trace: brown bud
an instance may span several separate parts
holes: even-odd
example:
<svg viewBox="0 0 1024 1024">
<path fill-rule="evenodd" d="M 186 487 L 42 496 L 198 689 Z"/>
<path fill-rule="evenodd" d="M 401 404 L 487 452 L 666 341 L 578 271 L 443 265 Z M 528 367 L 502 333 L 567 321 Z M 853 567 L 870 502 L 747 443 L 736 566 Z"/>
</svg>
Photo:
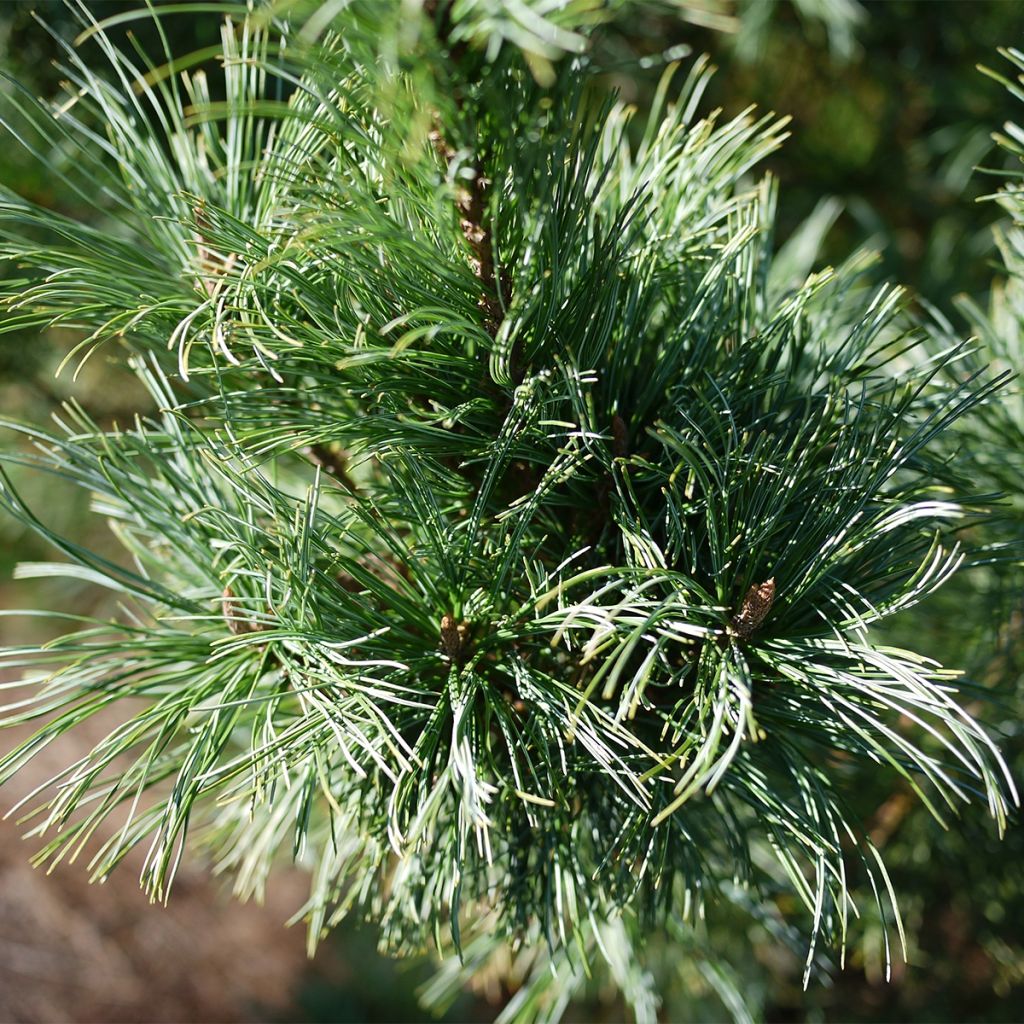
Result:
<svg viewBox="0 0 1024 1024">
<path fill-rule="evenodd" d="M 739 610 L 733 617 L 730 623 L 730 632 L 741 639 L 748 639 L 763 623 L 771 610 L 774 600 L 776 589 L 775 579 L 771 578 L 765 582 L 751 586 L 744 598 Z"/>
<path fill-rule="evenodd" d="M 442 617 L 440 625 L 441 646 L 444 653 L 453 661 L 457 661 L 461 655 L 469 629 L 468 625 L 465 621 L 457 623 L 452 615 L 446 614 Z"/>
<path fill-rule="evenodd" d="M 236 613 L 234 606 L 238 600 L 229 585 L 224 588 L 221 598 L 221 608 L 223 616 L 231 632 L 236 635 L 240 635 L 262 631 L 264 627 L 257 623 L 243 617 Z"/>
</svg>

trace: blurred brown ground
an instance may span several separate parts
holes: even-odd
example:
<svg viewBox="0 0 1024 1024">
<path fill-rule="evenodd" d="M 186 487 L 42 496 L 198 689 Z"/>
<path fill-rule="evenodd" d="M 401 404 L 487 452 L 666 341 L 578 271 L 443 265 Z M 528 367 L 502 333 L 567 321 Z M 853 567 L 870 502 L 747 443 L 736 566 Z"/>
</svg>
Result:
<svg viewBox="0 0 1024 1024">
<path fill-rule="evenodd" d="M 278 1021 L 297 1019 L 297 1001 L 310 971 L 303 926 L 285 927 L 309 890 L 303 873 L 283 867 L 270 880 L 265 907 L 240 903 L 231 896 L 228 881 L 215 879 L 196 855 L 186 851 L 167 907 L 151 903 L 138 884 L 145 849 L 136 850 L 105 884 L 88 884 L 88 850 L 77 863 L 62 864 L 51 874 L 31 866 L 30 858 L 44 842 L 37 838 L 22 839 L 30 824 L 18 824 L 15 815 L 0 822 L 0 1023 L 150 1024 Z M 87 613 L 103 613 L 105 597 L 89 589 L 38 587 L 36 581 L 12 584 L 8 576 L 15 560 L 52 557 L 52 551 L 22 532 L 0 535 L 0 607 L 59 607 Z M 39 755 L 0 790 L 0 815 L 6 814 L 19 799 L 90 748 L 120 718 L 117 714 L 85 723 Z M 83 497 L 46 480 L 31 498 L 52 523 L 114 555 L 115 550 L 103 524 L 87 514 Z M 49 408 L 32 389 L 19 382 L 0 387 L 0 407 L 5 415 L 46 424 Z M 116 400 L 127 408 L 145 407 L 145 397 L 134 393 L 123 374 L 115 376 L 110 365 L 99 365 L 81 386 L 87 395 L 107 394 L 98 383 L 117 379 Z M 47 639 L 54 627 L 36 621 L 0 618 L 0 645 Z M 6 752 L 33 731 L 26 727 L 0 733 L 0 753 Z M 92 850 L 122 822 L 115 817 L 89 846 Z M 0 703 L 16 699 L 14 692 L 4 691 Z M 113 414 L 99 403 L 104 421 Z"/>
<path fill-rule="evenodd" d="M 301 904 L 308 883 L 299 871 L 283 869 L 272 879 L 265 906 L 241 904 L 186 851 L 168 906 L 152 904 L 137 884 L 144 850 L 136 850 L 105 884 L 89 884 L 86 863 L 62 864 L 50 875 L 28 863 L 41 841 L 21 838 L 28 827 L 10 819 L 0 822 L 0 1021 L 33 1024 L 110 1022 L 253 1022 L 291 1019 L 308 964 L 303 927 L 283 925 Z M 0 792 L 0 805 L 5 813 L 24 794 L 74 757 L 72 742 L 41 755 Z M 103 729 L 94 722 L 71 741 L 83 751 Z M 20 737 L 5 735 L 5 750 Z"/>
</svg>

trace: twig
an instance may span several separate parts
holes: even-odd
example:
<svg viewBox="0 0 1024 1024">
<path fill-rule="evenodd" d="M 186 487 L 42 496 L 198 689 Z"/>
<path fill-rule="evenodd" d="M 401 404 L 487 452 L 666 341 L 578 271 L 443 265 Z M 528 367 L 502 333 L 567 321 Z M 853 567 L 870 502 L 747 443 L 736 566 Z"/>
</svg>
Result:
<svg viewBox="0 0 1024 1024">
<path fill-rule="evenodd" d="M 320 443 L 315 443 L 307 446 L 305 450 L 307 454 L 322 470 L 352 493 L 358 493 L 358 488 L 348 472 L 347 461 L 344 456 L 331 451 L 328 447 Z"/>
</svg>

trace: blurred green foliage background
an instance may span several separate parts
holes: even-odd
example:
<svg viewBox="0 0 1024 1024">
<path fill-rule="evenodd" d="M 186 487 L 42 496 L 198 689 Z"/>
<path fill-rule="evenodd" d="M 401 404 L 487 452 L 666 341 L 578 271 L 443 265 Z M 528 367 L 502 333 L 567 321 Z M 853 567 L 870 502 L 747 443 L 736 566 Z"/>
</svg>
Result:
<svg viewBox="0 0 1024 1024">
<path fill-rule="evenodd" d="M 953 303 L 962 292 L 984 306 L 997 267 L 991 229 L 1001 210 L 977 200 L 1000 184 L 977 167 L 1002 167 L 1005 158 L 992 146 L 991 133 L 1020 114 L 1011 96 L 976 65 L 1000 66 L 997 48 L 1021 43 L 1024 5 L 1004 0 L 897 0 L 868 4 L 739 0 L 734 33 L 702 28 L 673 14 L 669 6 L 615 22 L 601 45 L 609 85 L 641 107 L 648 103 L 668 57 L 707 52 L 720 70 L 704 103 L 734 113 L 752 104 L 792 116 L 792 139 L 768 164 L 780 182 L 780 243 L 815 211 L 834 222 L 824 242 L 824 261 L 840 261 L 861 246 L 878 250 L 877 275 L 909 285 L 922 301 L 946 313 L 963 336 L 971 332 Z M 1018 823 L 1000 845 L 980 823 L 946 834 L 901 792 L 873 789 L 868 782 L 858 798 L 890 866 L 914 939 L 910 967 L 901 967 L 887 984 L 871 955 L 870 928 L 867 952 L 831 981 L 800 990 L 798 958 L 767 932 L 752 952 L 740 938 L 721 940 L 755 1007 L 769 1020 L 1011 1021 L 1024 1019 L 1024 833 Z M 424 974 L 379 960 L 365 931 L 337 936 L 312 966 L 293 969 L 293 984 L 276 1010 L 239 1008 L 238 1019 L 299 1019 L 313 1021 L 421 1020 L 413 995 Z M 39 422 L 71 394 L 107 423 L 138 407 L 139 398 L 118 384 L 115 354 L 98 354 L 77 382 L 53 372 L 72 338 L 55 331 L 51 337 L 3 336 L 0 340 L 0 407 L 5 415 Z M 939 595 L 913 629 L 931 634 L 921 647 L 977 673 L 1020 680 L 1019 637 L 986 629 L 985 595 L 973 578 Z M 7 74 L 42 96 L 59 88 L 59 39 L 74 36 L 74 20 L 60 1 L 0 4 L 0 60 Z M 22 150 L 6 142 L 0 148 L 0 183 L 53 209 L 74 209 L 74 200 Z M 7 520 L 0 523 L 0 606 L 49 601 L 9 582 L 15 563 L 49 555 Z M 168 20 L 174 51 L 191 51 L 216 42 L 219 20 L 211 13 Z M 1019 721 L 1024 694 L 1006 686 L 1004 742 L 1018 769 L 1024 767 Z M 504 993 L 483 988 L 451 1008 L 450 1020 L 491 1020 Z M 668 991 L 665 1020 L 721 1019 L 722 1011 Z M 596 1000 L 573 1010 L 571 1020 L 621 1020 L 620 1007 Z M 75 500 L 48 493 L 47 503 L 67 524 L 86 520 Z M 137 0 L 110 0 L 92 5 L 104 16 L 139 6 Z M 62 1017 L 57 994 L 53 1020 L 77 1015 L 71 990 Z M 669 944 L 658 955 L 669 961 L 680 954 Z M 209 1007 L 194 1019 L 211 1019 L 223 1009 Z M 135 26 L 143 45 L 152 44 L 145 26 Z M 93 598 L 85 591 L 72 597 L 85 608 Z M 33 19 L 33 9 L 52 28 L 49 34 Z"/>
</svg>

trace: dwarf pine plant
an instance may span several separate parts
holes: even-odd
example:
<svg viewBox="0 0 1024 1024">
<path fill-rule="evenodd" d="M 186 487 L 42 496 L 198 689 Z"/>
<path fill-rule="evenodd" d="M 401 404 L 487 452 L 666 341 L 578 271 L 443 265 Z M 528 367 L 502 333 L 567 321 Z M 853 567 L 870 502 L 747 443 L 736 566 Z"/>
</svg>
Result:
<svg viewBox="0 0 1024 1024">
<path fill-rule="evenodd" d="M 627 5 L 370 1 L 345 5 L 175 3 L 144 14 L 160 36 L 166 18 L 222 17 L 217 52 L 147 52 L 114 16 L 99 25 L 82 9 L 83 47 L 66 49 L 67 95 L 49 105 L 8 84 L 3 121 L 86 211 L 73 218 L 2 192 L 3 321 L 8 332 L 68 327 L 81 338 L 67 359 L 123 358 L 153 399 L 133 420 L 102 430 L 77 403 L 64 406 L 52 428 L 8 422 L 7 464 L 85 487 L 121 547 L 117 558 L 56 534 L 4 476 L 3 506 L 54 544 L 60 559 L 19 572 L 86 580 L 114 593 L 109 619 L 54 614 L 64 633 L 44 646 L 7 648 L 1 664 L 21 676 L 3 721 L 38 729 L 0 760 L 0 780 L 96 714 L 111 724 L 105 736 L 24 806 L 46 864 L 82 855 L 101 880 L 137 845 L 146 848 L 142 885 L 164 900 L 186 846 L 200 847 L 242 896 L 258 895 L 275 863 L 293 857 L 313 879 L 303 917 L 313 944 L 347 915 L 376 921 L 389 951 L 450 955 L 428 998 L 477 973 L 497 970 L 515 990 L 503 1019 L 556 1019 L 592 969 L 607 970 L 641 1019 L 652 1020 L 659 1002 L 642 962 L 646 938 L 666 929 L 739 1016 L 743 1006 L 701 938 L 701 920 L 739 913 L 802 931 L 809 972 L 827 949 L 842 949 L 864 898 L 899 933 L 896 894 L 850 798 L 864 767 L 901 783 L 945 822 L 966 804 L 983 805 L 1001 828 L 1016 792 L 1000 756 L 947 670 L 921 652 L 882 644 L 873 628 L 930 595 L 965 559 L 958 536 L 982 515 L 941 438 L 999 385 L 999 378 L 947 373 L 962 347 L 926 348 L 897 288 L 867 286 L 864 258 L 814 274 L 803 235 L 777 253 L 772 233 L 776 187 L 755 169 L 785 138 L 775 116 L 702 114 L 707 64 L 668 65 L 651 109 L 641 114 L 609 97 L 594 42 Z"/>
</svg>

